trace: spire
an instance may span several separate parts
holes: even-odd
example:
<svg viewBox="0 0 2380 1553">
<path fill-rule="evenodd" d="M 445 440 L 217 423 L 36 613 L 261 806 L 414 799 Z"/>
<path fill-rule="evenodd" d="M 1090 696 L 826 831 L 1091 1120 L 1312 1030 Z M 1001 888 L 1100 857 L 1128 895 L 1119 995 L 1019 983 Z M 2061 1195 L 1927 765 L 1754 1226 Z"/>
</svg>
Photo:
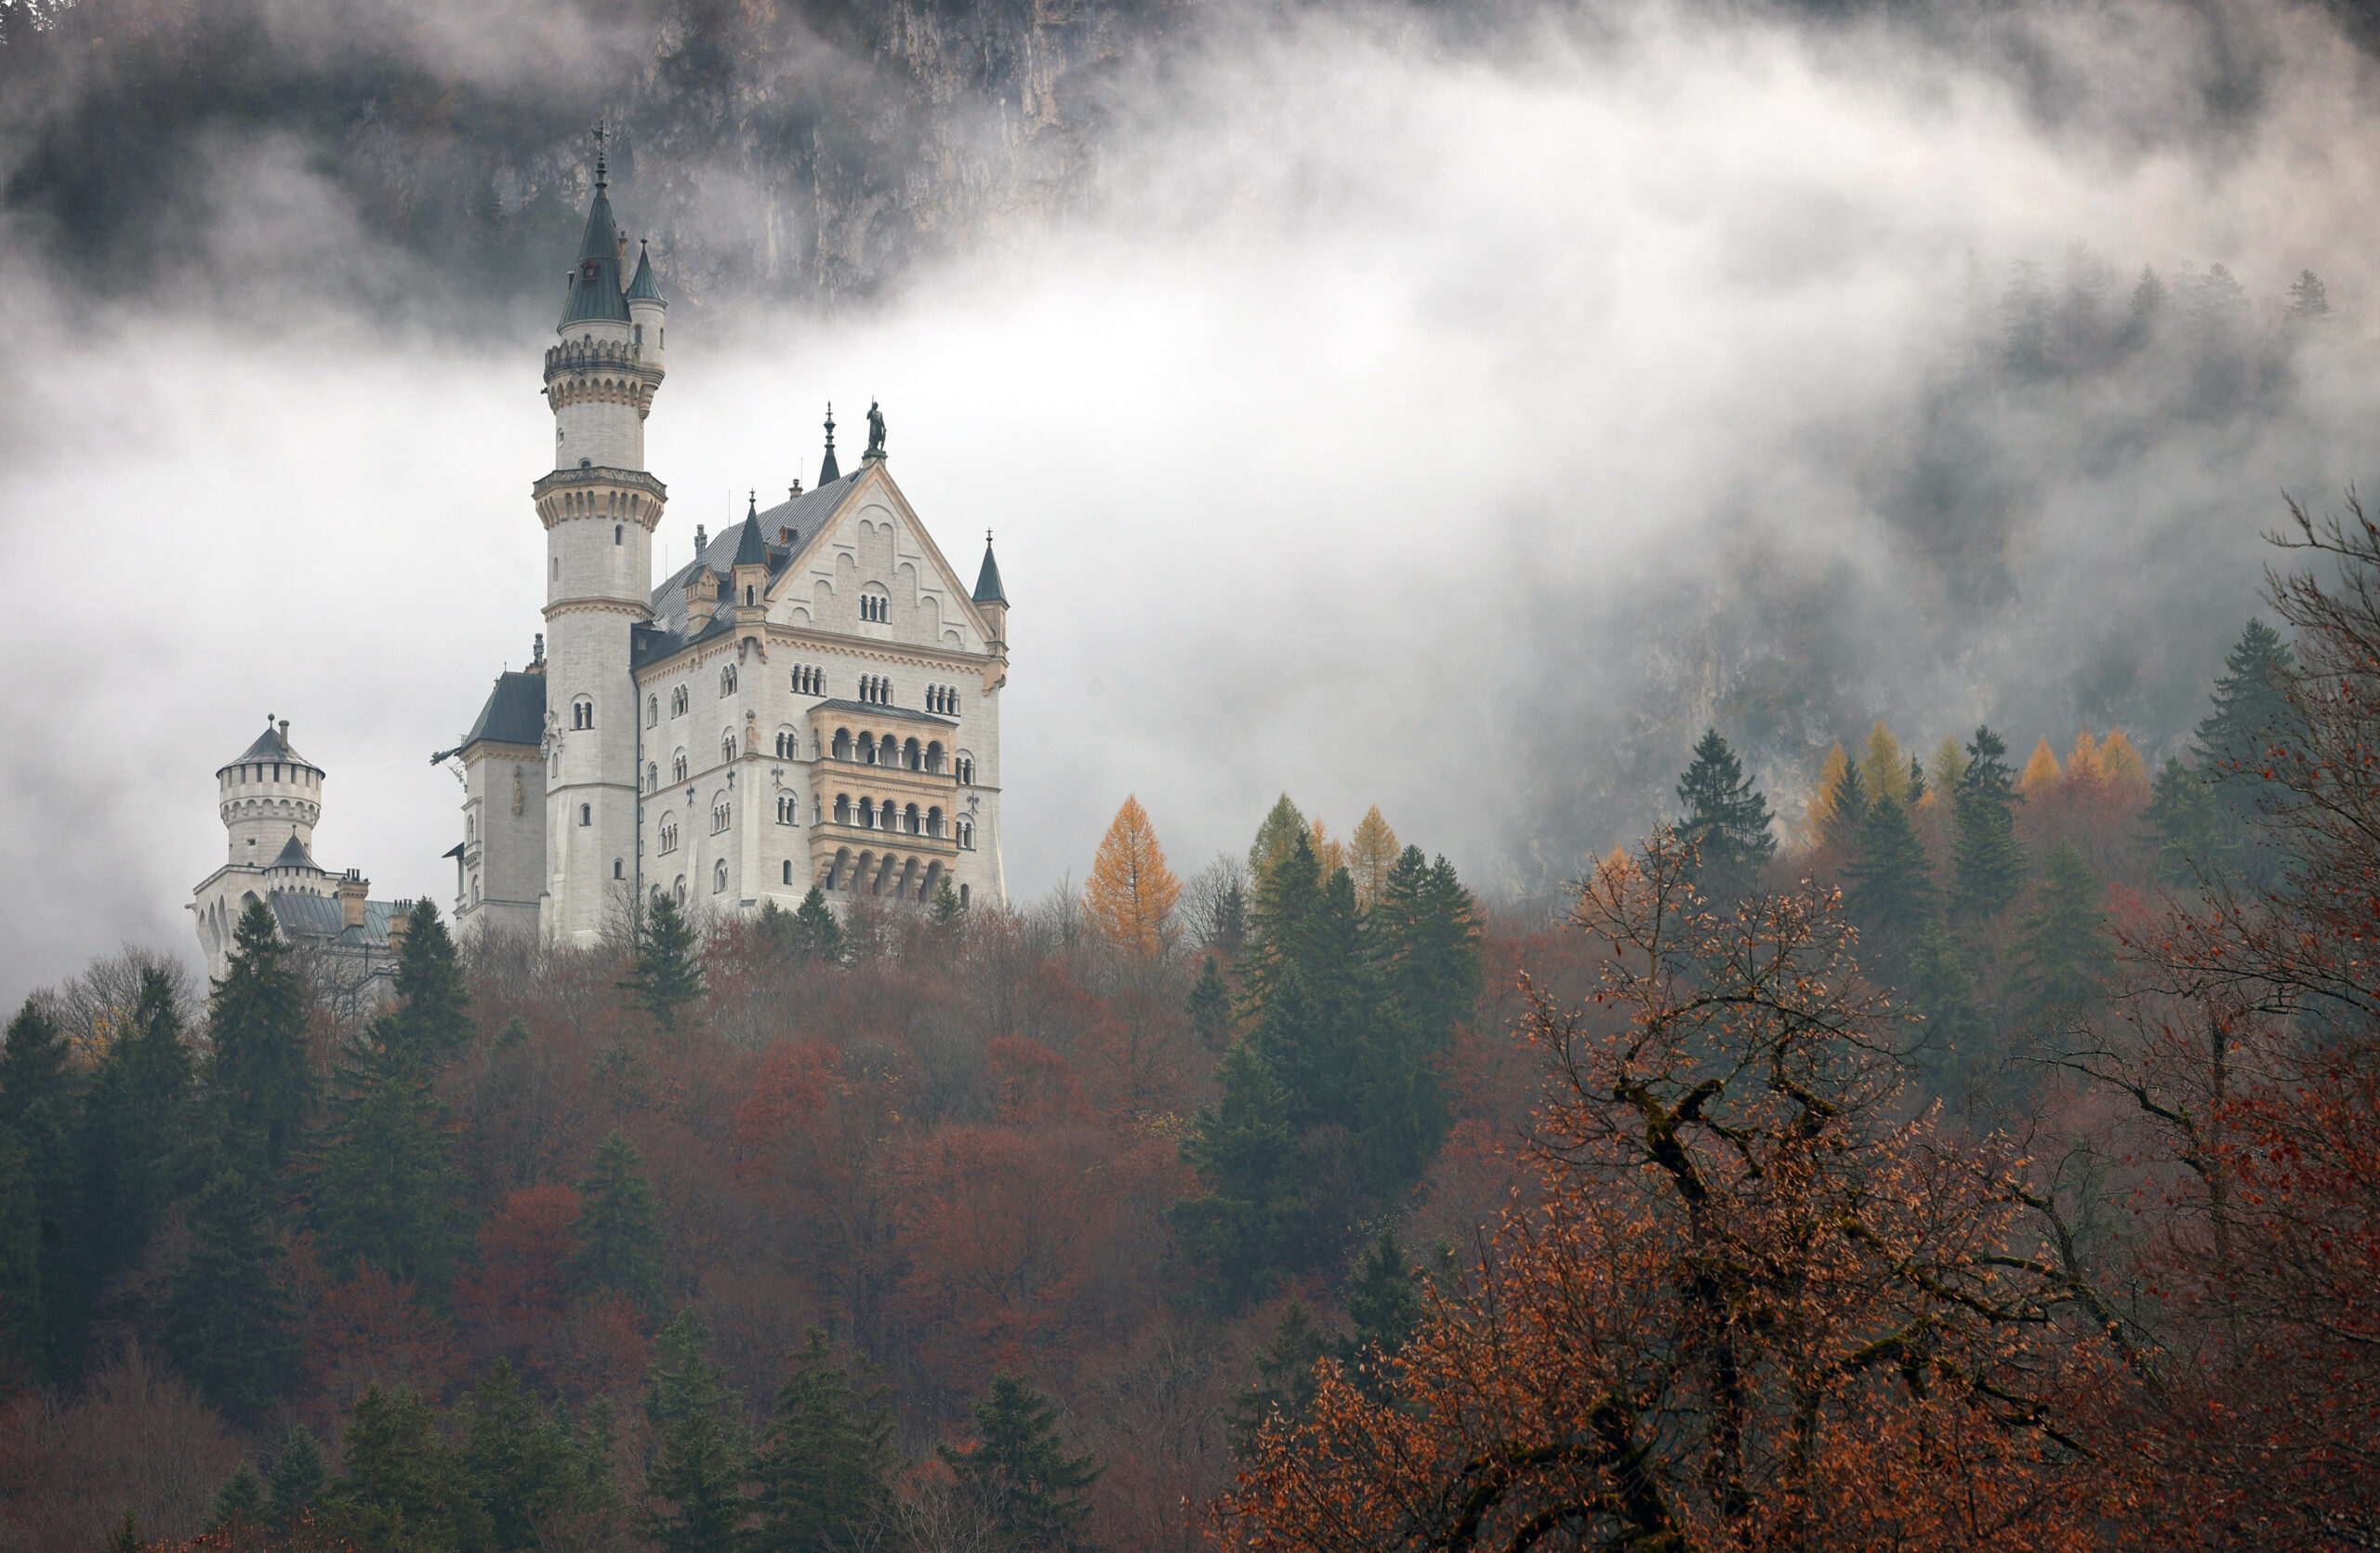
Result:
<svg viewBox="0 0 2380 1553">
<path fill-rule="evenodd" d="M 609 135 L 603 122 L 599 116 L 599 124 L 591 132 L 598 150 L 595 179 L 595 185 L 600 193 L 607 185 L 607 176 L 605 157 L 605 143 Z"/>
<path fill-rule="evenodd" d="M 831 402 L 827 403 L 825 424 L 826 450 L 817 484 L 822 487 L 840 478 L 836 457 L 834 444 L 835 422 L 832 414 Z"/>
<path fill-rule="evenodd" d="M 606 168 L 602 144 L 605 132 L 599 127 L 595 190 L 562 320 L 563 325 L 598 320 L 629 322 L 619 274 L 621 238 L 608 199 Z"/>
<path fill-rule="evenodd" d="M 1004 606 L 1008 604 L 992 547 L 992 532 L 987 529 L 985 552 L 972 595 L 972 601 L 978 603 L 995 603 Z"/>
<path fill-rule="evenodd" d="M 626 292 L 626 299 L 630 301 L 646 300 L 667 303 L 657 288 L 644 238 L 641 239 L 639 261 L 632 279 Z"/>
<path fill-rule="evenodd" d="M 757 510 L 756 491 L 747 508 L 747 516 L 739 538 L 737 550 L 732 564 L 738 567 L 748 564 L 767 565 L 768 554 Z"/>
</svg>

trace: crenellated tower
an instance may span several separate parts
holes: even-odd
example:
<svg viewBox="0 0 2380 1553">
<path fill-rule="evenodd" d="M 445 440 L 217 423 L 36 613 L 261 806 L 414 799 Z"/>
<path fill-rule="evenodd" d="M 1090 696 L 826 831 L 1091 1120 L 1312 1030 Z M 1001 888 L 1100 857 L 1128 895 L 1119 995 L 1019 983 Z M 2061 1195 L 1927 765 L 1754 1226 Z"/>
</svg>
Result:
<svg viewBox="0 0 2380 1553">
<path fill-rule="evenodd" d="M 557 344 L 546 352 L 544 391 L 555 418 L 555 468 L 532 486 L 536 509 L 547 533 L 548 629 L 542 744 L 546 820 L 544 930 L 556 940 L 588 945 L 600 935 L 636 875 L 637 793 L 636 692 L 629 667 L 631 628 L 650 619 L 652 537 L 666 506 L 667 488 L 644 470 L 643 426 L 664 375 L 666 304 L 641 246 L 633 275 L 624 280 L 628 246 L 613 217 L 600 135 L 594 193 L 576 263 L 569 275 Z"/>
</svg>

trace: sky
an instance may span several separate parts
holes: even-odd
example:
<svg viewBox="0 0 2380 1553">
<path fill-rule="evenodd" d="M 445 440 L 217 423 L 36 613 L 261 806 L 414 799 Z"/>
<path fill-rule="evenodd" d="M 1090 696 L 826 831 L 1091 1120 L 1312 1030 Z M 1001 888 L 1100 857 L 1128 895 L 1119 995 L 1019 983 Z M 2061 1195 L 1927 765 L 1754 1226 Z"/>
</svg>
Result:
<svg viewBox="0 0 2380 1553">
<path fill-rule="evenodd" d="M 1990 37 L 1648 4 L 1506 23 L 1500 46 L 1448 52 L 1377 13 L 1325 9 L 1215 36 L 1133 105 L 1080 208 L 989 224 L 864 307 L 753 303 L 680 319 L 647 457 L 672 494 L 655 560 L 816 470 L 821 406 L 883 403 L 893 476 L 965 577 L 992 529 L 1012 607 L 1003 719 L 1005 867 L 1018 900 L 1079 878 L 1123 796 L 1138 794 L 1182 873 L 1246 841 L 1280 791 L 1343 835 L 1368 806 L 1498 898 L 1531 898 L 1652 822 L 1704 721 L 1740 723 L 1765 784 L 1791 816 L 1825 744 L 1883 717 L 1918 748 L 1992 719 L 2021 753 L 2096 716 L 2174 749 L 2258 591 L 2284 489 L 2324 506 L 2373 475 L 2375 111 L 2370 65 L 2311 9 L 2131 3 L 2014 8 Z M 205 279 L 99 299 L 0 221 L 0 324 L 20 365 L 0 433 L 6 777 L 20 812 L 0 839 L 0 1002 L 131 941 L 197 956 L 184 902 L 223 855 L 211 776 L 274 714 L 327 776 L 316 857 L 366 872 L 377 896 L 451 896 L 460 787 L 430 755 L 458 741 L 498 670 L 522 664 L 539 622 L 541 534 L 527 499 L 552 437 L 538 378 L 549 320 L 451 322 L 287 148 L 242 141 L 216 153 Z M 2227 266 L 2269 350 L 2249 408 L 2210 414 L 2144 371 L 2032 392 L 1977 382 L 1972 362 L 2016 262 L 2057 279 L 2075 244 L 2102 258 L 2118 312 L 2139 267 Z M 2299 337 L 2273 323 L 2291 278 L 2310 266 L 2327 282 L 2334 316 Z M 1788 732 L 1747 710 L 1745 685 L 1792 676 Z M 404 310 L 357 306 L 375 285 L 412 289 Z"/>
</svg>

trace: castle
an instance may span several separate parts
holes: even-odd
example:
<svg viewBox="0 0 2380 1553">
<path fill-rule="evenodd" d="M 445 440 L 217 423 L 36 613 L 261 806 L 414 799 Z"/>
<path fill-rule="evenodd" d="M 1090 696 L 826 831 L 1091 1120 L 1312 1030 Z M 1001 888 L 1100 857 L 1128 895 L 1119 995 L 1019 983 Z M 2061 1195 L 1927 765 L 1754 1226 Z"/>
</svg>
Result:
<svg viewBox="0 0 2380 1553">
<path fill-rule="evenodd" d="M 796 906 L 814 884 L 839 902 L 859 895 L 932 903 L 946 884 L 961 906 L 1005 901 L 999 846 L 998 695 L 1007 679 L 1006 600 L 989 540 L 972 589 L 947 561 L 890 475 L 881 412 L 871 405 L 869 446 L 852 474 L 838 468 L 831 408 L 817 484 L 707 538 L 698 526 L 694 558 L 654 588 L 651 548 L 668 494 L 644 465 L 644 424 L 665 376 L 667 303 L 641 246 L 633 267 L 612 212 L 600 141 L 593 199 L 543 381 L 555 423 L 553 468 L 530 491 L 547 537 L 545 628 L 527 670 L 500 674 L 452 759 L 464 778 L 463 838 L 456 847 L 457 928 L 528 931 L 556 944 L 593 945 L 657 890 L 701 914 Z"/>
<path fill-rule="evenodd" d="M 641 248 L 633 269 L 612 211 L 600 137 L 594 194 L 543 383 L 555 421 L 553 469 L 530 488 L 547 540 L 545 628 L 527 669 L 500 674 L 460 745 L 433 758 L 456 769 L 465 786 L 454 915 L 459 932 L 507 930 L 573 947 L 596 944 L 656 891 L 704 915 L 797 905 L 814 884 L 840 904 L 859 895 L 932 904 L 946 885 L 960 906 L 1005 903 L 999 830 L 999 693 L 1007 679 L 1006 600 L 989 540 L 972 589 L 943 554 L 889 473 L 880 409 L 870 406 L 868 449 L 850 475 L 838 468 L 831 407 L 817 484 L 708 538 L 697 527 L 694 558 L 654 588 L 651 551 L 668 492 L 644 467 L 643 427 L 665 375 L 667 302 Z M 265 734 L 217 776 L 231 858 L 197 888 L 192 907 L 211 976 L 223 975 L 235 923 L 250 898 L 265 901 L 291 942 L 317 947 L 337 998 L 366 1008 L 386 999 L 393 921 L 406 903 L 372 902 L 360 873 L 332 874 L 310 856 L 324 776 L 270 721 Z"/>
</svg>

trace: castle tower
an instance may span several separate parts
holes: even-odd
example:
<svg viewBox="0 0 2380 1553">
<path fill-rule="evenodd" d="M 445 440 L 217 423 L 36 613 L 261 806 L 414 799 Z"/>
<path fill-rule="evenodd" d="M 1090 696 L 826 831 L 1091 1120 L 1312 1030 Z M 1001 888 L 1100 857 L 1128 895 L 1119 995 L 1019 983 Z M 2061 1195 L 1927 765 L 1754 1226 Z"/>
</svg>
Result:
<svg viewBox="0 0 2380 1553">
<path fill-rule="evenodd" d="M 595 192 L 554 346 L 546 354 L 544 391 L 555 418 L 555 468 L 533 485 L 533 499 L 548 537 L 548 651 L 544 689 L 546 878 L 539 916 L 549 937 L 582 945 L 593 943 L 636 876 L 638 737 L 636 694 L 630 670 L 631 628 L 651 618 L 651 539 L 666 504 L 666 487 L 644 471 L 643 424 L 662 378 L 666 308 L 647 256 L 641 251 L 633 279 L 622 282 L 627 245 L 613 218 L 600 134 Z"/>
<path fill-rule="evenodd" d="M 228 866 L 270 869 L 293 840 L 301 854 L 311 852 L 313 832 L 321 813 L 324 772 L 297 753 L 287 741 L 288 720 L 269 721 L 265 730 L 239 757 L 218 770 L 218 812 L 228 834 Z"/>
</svg>

